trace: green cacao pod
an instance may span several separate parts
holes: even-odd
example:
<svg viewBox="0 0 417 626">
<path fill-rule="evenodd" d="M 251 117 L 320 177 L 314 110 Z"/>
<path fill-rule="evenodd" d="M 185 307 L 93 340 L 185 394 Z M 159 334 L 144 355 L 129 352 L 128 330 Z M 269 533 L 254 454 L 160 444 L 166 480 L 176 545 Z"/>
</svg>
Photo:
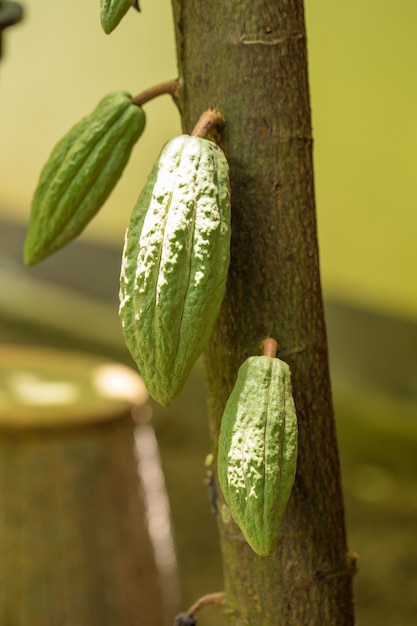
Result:
<svg viewBox="0 0 417 626">
<path fill-rule="evenodd" d="M 133 210 L 126 236 L 122 265 L 120 291 L 120 314 L 126 343 L 152 397 L 163 405 L 167 405 L 179 394 L 195 361 L 206 347 L 224 295 L 230 252 L 230 208 L 229 169 L 224 153 L 214 142 L 194 136 L 182 135 L 168 142 L 163 149 Z"/>
<path fill-rule="evenodd" d="M 296 413 L 292 395 L 289 365 L 279 359 L 266 356 L 255 356 L 247 359 L 239 369 L 236 383 L 224 410 L 219 437 L 217 466 L 219 483 L 233 519 L 254 551 L 261 556 L 271 555 L 275 547 L 281 519 L 295 479 L 298 434 Z"/>
<path fill-rule="evenodd" d="M 131 102 L 131 97 L 126 92 L 115 92 L 104 97 L 93 111 L 74 126 L 70 130 L 56 145 L 43 169 L 33 198 L 28 231 L 25 243 L 24 260 L 27 265 L 35 264 L 65 245 L 79 234 L 96 213 L 110 194 L 129 159 L 133 146 L 142 133 L 145 125 L 145 112 Z"/>
<path fill-rule="evenodd" d="M 101 21 L 102 27 L 105 33 L 108 34 L 113 31 L 130 8 L 135 4 L 135 0 L 101 0 Z"/>
</svg>

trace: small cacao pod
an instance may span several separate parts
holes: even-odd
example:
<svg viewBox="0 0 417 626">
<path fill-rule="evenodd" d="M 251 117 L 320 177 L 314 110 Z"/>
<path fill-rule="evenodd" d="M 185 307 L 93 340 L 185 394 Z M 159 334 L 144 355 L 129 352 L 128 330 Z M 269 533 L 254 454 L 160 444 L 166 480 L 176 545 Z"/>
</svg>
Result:
<svg viewBox="0 0 417 626">
<path fill-rule="evenodd" d="M 120 289 L 120 314 L 126 343 L 152 397 L 163 405 L 167 405 L 179 394 L 194 363 L 206 347 L 224 295 L 230 252 L 230 209 L 229 168 L 224 153 L 214 142 L 196 136 L 182 135 L 168 142 L 163 149 L 133 210 L 126 236 L 122 263 Z"/>
<path fill-rule="evenodd" d="M 145 125 L 145 112 L 131 102 L 131 97 L 126 92 L 115 92 L 104 97 L 93 111 L 77 123 L 56 145 L 43 169 L 33 198 L 28 230 L 24 251 L 24 260 L 27 265 L 35 264 L 65 245 L 79 234 L 94 216 L 110 194 L 121 175 L 130 155 L 133 146 L 142 133 Z"/>
<path fill-rule="evenodd" d="M 247 359 L 239 369 L 236 383 L 228 400 L 222 418 L 218 446 L 217 470 L 219 483 L 233 519 L 239 527 L 250 546 L 258 555 L 267 556 L 273 552 L 277 540 L 280 522 L 295 479 L 298 434 L 296 413 L 292 395 L 290 371 L 288 365 L 279 359 L 268 356 L 255 356 Z"/>
<path fill-rule="evenodd" d="M 108 34 L 113 31 L 130 8 L 135 4 L 135 0 L 101 0 L 101 21 L 102 27 L 105 33 Z"/>
</svg>

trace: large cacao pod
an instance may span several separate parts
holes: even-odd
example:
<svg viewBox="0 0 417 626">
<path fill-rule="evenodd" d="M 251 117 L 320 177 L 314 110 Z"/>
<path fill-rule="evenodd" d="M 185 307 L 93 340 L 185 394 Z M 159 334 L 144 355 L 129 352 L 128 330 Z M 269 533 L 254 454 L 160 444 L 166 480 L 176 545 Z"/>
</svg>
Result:
<svg viewBox="0 0 417 626">
<path fill-rule="evenodd" d="M 217 471 L 219 483 L 232 518 L 239 527 L 250 546 L 258 555 L 267 556 L 273 552 L 277 540 L 280 522 L 295 479 L 298 434 L 296 413 L 292 395 L 290 371 L 288 365 L 279 359 L 266 356 L 255 356 L 247 359 L 239 369 L 236 383 L 226 405 L 222 419 L 218 445 Z"/>
<path fill-rule="evenodd" d="M 142 133 L 145 125 L 145 113 L 141 108 L 133 104 L 130 95 L 124 92 L 115 92 L 104 97 L 93 111 L 74 126 L 70 130 L 56 145 L 42 171 L 33 199 L 29 224 L 24 251 L 24 260 L 27 265 L 35 264 L 65 245 L 79 234 L 96 213 L 110 194 L 129 159 L 133 146 Z"/>
<path fill-rule="evenodd" d="M 113 31 L 130 8 L 135 4 L 135 0 L 101 0 L 101 21 L 102 27 L 105 33 L 108 34 Z"/>
<path fill-rule="evenodd" d="M 224 153 L 214 142 L 194 136 L 182 135 L 168 142 L 163 149 L 134 208 L 126 235 L 121 274 L 120 295 L 120 313 L 125 340 L 151 395 L 163 405 L 167 405 L 179 394 L 194 363 L 206 347 L 224 295 L 230 252 L 230 208 L 229 169 Z"/>
</svg>

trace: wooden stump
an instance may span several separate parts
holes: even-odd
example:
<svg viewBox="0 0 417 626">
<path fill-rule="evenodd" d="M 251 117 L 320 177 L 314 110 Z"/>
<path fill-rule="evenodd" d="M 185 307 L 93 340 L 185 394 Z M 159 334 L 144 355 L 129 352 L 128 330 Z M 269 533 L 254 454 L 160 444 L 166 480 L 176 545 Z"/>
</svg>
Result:
<svg viewBox="0 0 417 626">
<path fill-rule="evenodd" d="M 0 347 L 0 625 L 8 626 L 161 626 L 164 622 L 159 580 L 146 522 L 142 488 L 138 476 L 134 451 L 132 405 L 146 402 L 147 395 L 139 376 L 124 366 L 81 354 L 32 348 Z"/>
</svg>

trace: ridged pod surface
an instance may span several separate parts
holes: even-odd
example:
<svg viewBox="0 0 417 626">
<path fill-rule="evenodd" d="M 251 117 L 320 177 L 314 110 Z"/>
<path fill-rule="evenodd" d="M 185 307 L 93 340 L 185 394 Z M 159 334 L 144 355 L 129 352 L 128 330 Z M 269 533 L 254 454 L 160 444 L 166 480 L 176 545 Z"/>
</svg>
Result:
<svg viewBox="0 0 417 626">
<path fill-rule="evenodd" d="M 296 469 L 298 432 L 295 408 L 292 395 L 290 371 L 288 365 L 279 359 L 266 356 L 255 356 L 247 359 L 240 368 L 235 386 L 227 402 L 222 419 L 218 447 L 217 469 L 219 483 L 231 515 L 251 547 L 258 555 L 267 556 L 273 552 L 277 540 L 280 522 L 294 482 Z"/>
<path fill-rule="evenodd" d="M 108 34 L 113 31 L 130 8 L 135 2 L 135 0 L 101 0 L 101 21 L 102 27 L 105 33 Z"/>
<path fill-rule="evenodd" d="M 163 405 L 169 404 L 180 392 L 195 361 L 206 347 L 224 295 L 230 252 L 230 209 L 229 168 L 223 151 L 213 142 L 195 136 L 183 135 L 168 142 L 163 149 L 133 210 L 126 237 L 122 263 L 120 293 L 120 314 L 126 343 L 152 397 Z"/>
<path fill-rule="evenodd" d="M 56 145 L 42 171 L 33 199 L 29 224 L 24 251 L 24 260 L 27 265 L 35 264 L 65 245 L 80 233 L 97 212 L 109 195 L 119 179 L 130 156 L 133 146 L 142 133 L 145 126 L 145 112 L 139 107 L 132 104 L 130 95 L 124 92 L 114 92 L 104 97 L 93 111 L 74 126 L 70 130 Z"/>
</svg>

